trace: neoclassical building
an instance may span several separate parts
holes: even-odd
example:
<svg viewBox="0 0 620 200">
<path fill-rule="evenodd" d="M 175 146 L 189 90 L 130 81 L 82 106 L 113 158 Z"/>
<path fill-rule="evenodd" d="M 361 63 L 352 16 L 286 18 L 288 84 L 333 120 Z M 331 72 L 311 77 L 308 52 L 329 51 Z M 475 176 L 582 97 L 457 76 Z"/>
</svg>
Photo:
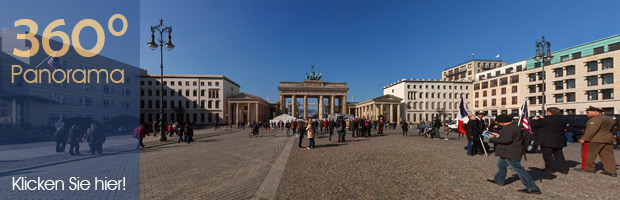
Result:
<svg viewBox="0 0 620 200">
<path fill-rule="evenodd" d="M 381 116 L 383 116 L 384 120 L 391 121 L 391 122 L 398 121 L 398 122 L 402 120 L 401 111 L 402 110 L 401 103 L 403 99 L 390 94 L 389 94 L 354 104 L 349 106 L 353 107 L 355 117 L 376 120 Z"/>
<path fill-rule="evenodd" d="M 228 113 L 226 114 L 228 119 L 226 120 L 230 123 L 234 124 L 243 123 L 245 124 L 253 122 L 263 122 L 267 121 L 273 117 L 271 114 L 270 103 L 263 99 L 259 97 L 245 93 L 238 93 L 240 94 L 233 95 L 226 98 L 227 100 Z"/>
<path fill-rule="evenodd" d="M 455 119 L 458 112 L 460 97 L 466 101 L 471 98 L 471 81 L 451 81 L 423 79 L 403 79 L 382 88 L 384 95 L 392 95 L 402 99 L 402 113 L 405 113 L 404 119 L 411 122 L 419 122 L 423 119 L 428 120 L 435 116 L 439 116 L 441 120 L 446 120 Z"/>
</svg>

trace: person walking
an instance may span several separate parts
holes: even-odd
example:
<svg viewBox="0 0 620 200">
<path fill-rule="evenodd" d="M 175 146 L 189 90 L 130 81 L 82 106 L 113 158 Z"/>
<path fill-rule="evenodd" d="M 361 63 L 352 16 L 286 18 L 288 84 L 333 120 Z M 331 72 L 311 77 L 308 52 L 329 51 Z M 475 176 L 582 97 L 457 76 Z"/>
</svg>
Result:
<svg viewBox="0 0 620 200">
<path fill-rule="evenodd" d="M 61 127 L 57 128 L 53 135 L 53 141 L 57 142 L 56 143 L 56 152 L 64 152 L 66 147 L 67 142 L 69 135 L 69 133 L 63 128 L 65 127 Z"/>
<path fill-rule="evenodd" d="M 80 142 L 82 142 L 82 135 L 80 130 L 79 132 L 79 126 L 75 125 L 73 125 L 69 130 L 69 137 L 68 141 L 69 145 L 69 154 L 72 156 L 77 155 L 81 155 L 80 150 Z"/>
<path fill-rule="evenodd" d="M 159 131 L 158 121 L 157 123 L 156 119 L 154 122 L 153 120 L 152 126 L 152 130 L 155 137 L 156 137 Z"/>
<path fill-rule="evenodd" d="M 409 127 L 409 123 L 408 125 L 407 121 L 402 121 L 401 124 L 400 123 L 403 132 L 403 136 L 407 136 L 408 129 Z"/>
<path fill-rule="evenodd" d="M 186 141 L 183 139 L 184 133 L 184 131 L 181 131 L 181 127 L 177 127 L 179 126 L 175 123 L 174 127 L 173 125 L 173 130 L 178 137 L 179 135 L 178 141 L 177 139 L 177 143 L 180 143 Z"/>
<path fill-rule="evenodd" d="M 383 120 L 379 119 L 377 124 L 378 128 L 378 130 L 377 134 L 383 134 L 384 124 Z"/>
<path fill-rule="evenodd" d="M 140 126 L 134 129 L 133 134 L 133 138 L 135 138 L 138 140 L 138 144 L 136 148 L 136 150 L 140 150 L 140 148 L 141 146 L 143 150 L 145 146 L 143 143 L 143 139 L 144 139 L 146 135 L 149 135 L 147 130 L 146 129 L 144 124 L 140 124 Z"/>
<path fill-rule="evenodd" d="M 338 136 L 339 136 L 338 140 L 339 144 L 341 142 L 345 142 L 346 127 L 346 123 L 343 118 L 339 118 L 338 121 L 339 119 Z"/>
<path fill-rule="evenodd" d="M 587 152 L 582 162 L 582 169 L 575 169 L 575 170 L 585 172 L 595 173 L 595 161 L 598 156 L 603 165 L 604 171 L 600 174 L 609 175 L 607 176 L 617 177 L 616 163 L 613 150 L 613 145 L 614 139 L 612 133 L 615 121 L 610 117 L 603 114 L 604 110 L 590 106 L 586 111 L 586 115 L 591 118 L 586 123 L 585 133 L 579 140 L 579 142 L 588 144 L 585 150 Z M 583 169 L 584 165 L 586 169 Z"/>
<path fill-rule="evenodd" d="M 445 121 L 443 127 L 445 138 L 445 140 L 449 140 L 448 138 L 450 131 L 449 125 L 448 121 Z"/>
<path fill-rule="evenodd" d="M 426 129 L 425 125 L 426 123 L 424 118 L 422 118 L 420 122 L 417 126 L 418 130 L 419 128 L 419 132 L 418 134 L 419 136 L 423 134 L 424 132 L 425 127 Z"/>
<path fill-rule="evenodd" d="M 293 120 L 290 124 L 290 128 L 292 131 L 293 136 L 295 135 L 297 131 L 296 130 L 297 123 L 296 120 Z"/>
<path fill-rule="evenodd" d="M 307 136 L 309 141 L 309 147 L 308 145 L 307 149 L 313 149 L 314 147 L 314 141 L 316 134 L 316 130 L 317 130 L 313 124 L 312 121 L 308 120 L 307 122 L 306 131 L 308 132 Z"/>
<path fill-rule="evenodd" d="M 100 129 L 95 123 L 92 123 L 90 128 L 86 131 L 86 135 L 85 136 L 88 143 L 89 143 L 91 156 L 92 155 L 97 154 L 102 154 L 102 146 L 106 139 L 105 133 L 102 131 Z"/>
<path fill-rule="evenodd" d="M 300 148 L 302 148 L 302 144 L 303 138 L 305 134 L 304 133 L 306 129 L 306 125 L 305 127 L 303 120 L 299 120 L 297 124 L 299 137 L 298 136 L 299 141 L 298 146 Z"/>
<path fill-rule="evenodd" d="M 331 140 L 333 133 L 334 135 L 334 129 L 336 124 L 335 123 L 333 119 L 329 119 L 328 125 L 329 133 L 329 141 L 333 141 Z"/>
<path fill-rule="evenodd" d="M 286 131 L 286 135 L 288 138 L 289 134 L 291 128 L 291 124 L 290 121 L 287 121 L 285 125 Z"/>
<path fill-rule="evenodd" d="M 568 174 L 568 168 L 563 153 L 562 149 L 567 146 L 564 130 L 568 121 L 560 115 L 562 111 L 556 107 L 551 107 L 546 110 L 546 116 L 537 116 L 533 117 L 530 123 L 532 130 L 534 130 L 535 140 L 540 145 L 545 166 L 543 171 L 550 173 L 558 171 L 563 174 Z"/>
<path fill-rule="evenodd" d="M 184 133 L 186 141 L 188 144 L 194 141 L 193 138 L 194 133 L 192 124 L 188 122 L 188 123 L 185 124 L 184 129 Z"/>
<path fill-rule="evenodd" d="M 541 194 L 540 190 L 529 173 L 524 169 L 520 163 L 523 155 L 522 141 L 523 139 L 521 128 L 512 122 L 512 117 L 502 114 L 497 117 L 496 121 L 503 127 L 501 133 L 492 133 L 490 136 L 490 142 L 497 144 L 497 148 L 495 151 L 495 155 L 499 157 L 497 164 L 498 170 L 493 179 L 489 179 L 486 181 L 502 186 L 505 184 L 507 171 L 507 167 L 510 166 L 512 170 L 516 172 L 519 178 L 526 188 L 517 191 L 530 194 Z"/>
<path fill-rule="evenodd" d="M 434 117 L 433 119 L 432 126 L 433 130 L 435 133 L 435 139 L 441 139 L 440 130 L 440 129 L 442 126 L 442 124 L 438 117 Z"/>
</svg>

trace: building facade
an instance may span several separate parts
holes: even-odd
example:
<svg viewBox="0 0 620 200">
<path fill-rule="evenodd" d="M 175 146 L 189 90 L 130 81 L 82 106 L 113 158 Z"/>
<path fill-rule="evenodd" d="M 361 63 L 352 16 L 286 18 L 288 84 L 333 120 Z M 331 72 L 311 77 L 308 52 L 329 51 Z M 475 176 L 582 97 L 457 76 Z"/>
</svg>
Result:
<svg viewBox="0 0 620 200">
<path fill-rule="evenodd" d="M 71 50 L 61 57 L 55 58 L 48 55 L 42 50 L 30 57 L 18 57 L 13 54 L 13 48 L 29 49 L 30 45 L 24 40 L 16 40 L 16 34 L 25 34 L 25 31 L 5 28 L 0 33 L 0 125 L 26 125 L 34 127 L 45 125 L 54 125 L 61 126 L 67 118 L 82 117 L 91 118 L 99 123 L 104 124 L 114 118 L 122 115 L 131 116 L 137 119 L 139 111 L 137 93 L 139 89 L 137 82 L 139 78 L 139 68 L 101 55 L 86 58 Z M 58 76 L 62 73 L 56 73 L 52 76 L 55 69 L 66 71 L 87 70 L 91 69 L 111 71 L 115 69 L 124 69 L 124 77 L 116 77 L 116 81 L 124 79 L 124 83 L 113 83 L 102 79 L 98 81 L 99 75 L 88 73 L 87 77 L 79 74 L 73 74 L 72 80 L 79 80 L 87 78 L 92 78 L 91 82 L 80 83 L 59 81 L 55 83 L 52 79 L 61 80 L 68 76 Z M 21 76 L 11 77 L 13 64 L 21 66 L 23 71 L 37 69 L 40 73 L 30 73 L 25 77 Z M 49 40 L 51 48 L 60 49 L 62 44 L 54 40 Z M 37 75 L 40 83 L 29 83 L 25 80 L 32 80 L 37 79 Z M 41 36 L 37 35 L 36 38 L 41 41 Z M 71 45 L 68 49 L 74 49 Z"/>
<path fill-rule="evenodd" d="M 481 112 L 485 112 L 492 116 L 496 116 L 500 114 L 513 114 L 517 115 L 524 98 L 522 92 L 525 82 L 522 73 L 526 66 L 526 60 L 482 72 L 476 74 L 472 89 L 473 98 L 471 100 L 472 109 L 474 113 Z"/>
<path fill-rule="evenodd" d="M 527 98 L 531 114 L 542 111 L 542 102 L 547 101 L 545 107 L 557 107 L 561 109 L 568 115 L 580 115 L 585 114 L 585 109 L 589 106 L 604 108 L 606 114 L 620 114 L 620 98 L 615 96 L 614 92 L 620 91 L 620 71 L 619 67 L 620 53 L 620 34 L 610 37 L 552 52 L 553 60 L 544 63 L 544 71 L 540 62 L 533 59 L 527 59 L 527 70 L 522 72 L 522 76 L 525 80 L 525 87 L 522 91 L 522 95 Z M 541 91 L 545 90 L 544 97 Z"/>
<path fill-rule="evenodd" d="M 278 87 L 280 94 L 279 109 L 281 113 L 285 113 L 300 119 L 308 119 L 308 98 L 316 98 L 318 103 L 318 119 L 325 119 L 330 114 L 340 113 L 346 115 L 347 113 L 347 105 L 346 105 L 348 89 L 345 82 L 325 82 L 321 80 L 305 80 L 302 82 L 294 82 L 286 81 L 280 82 L 280 87 Z M 299 98 L 301 98 L 303 109 L 303 115 L 299 116 L 298 106 Z M 287 99 L 291 99 L 290 103 L 288 103 Z M 336 104 L 336 100 L 338 100 L 338 104 Z"/>
<path fill-rule="evenodd" d="M 240 93 L 227 97 L 228 114 L 228 119 L 227 121 L 233 124 L 247 124 L 253 122 L 264 122 L 268 121 L 273 117 L 271 111 L 271 104 L 265 100 L 259 97 L 245 93 Z"/>
<path fill-rule="evenodd" d="M 459 64 L 449 68 L 442 71 L 442 80 L 447 81 L 475 81 L 475 74 L 492 69 L 498 68 L 506 65 L 505 61 L 497 60 L 473 59 L 472 60 Z"/>
<path fill-rule="evenodd" d="M 402 99 L 401 113 L 404 113 L 403 119 L 416 123 L 425 120 L 429 120 L 438 115 L 441 120 L 448 120 L 455 119 L 458 113 L 460 98 L 462 98 L 466 101 L 471 98 L 471 93 L 472 81 L 454 81 L 415 79 L 402 79 L 383 88 L 383 95 L 393 95 Z"/>
<path fill-rule="evenodd" d="M 355 116 L 358 117 L 372 120 L 376 120 L 383 116 L 383 119 L 392 122 L 398 122 L 402 121 L 401 108 L 403 99 L 392 95 L 388 94 L 368 100 L 350 105 L 348 105 L 354 109 Z"/>
<path fill-rule="evenodd" d="M 225 115 L 229 112 L 227 108 L 228 103 L 226 98 L 239 93 L 240 85 L 223 75 L 190 75 L 164 74 L 164 90 L 160 91 L 160 74 L 147 74 L 147 71 L 142 70 L 140 77 L 140 115 L 141 121 L 150 123 L 159 119 L 160 107 L 164 107 L 164 121 L 171 121 L 193 122 L 197 124 L 212 124 L 216 122 L 219 124 L 228 124 L 230 119 Z M 164 101 L 160 102 L 161 95 L 163 95 Z"/>
</svg>

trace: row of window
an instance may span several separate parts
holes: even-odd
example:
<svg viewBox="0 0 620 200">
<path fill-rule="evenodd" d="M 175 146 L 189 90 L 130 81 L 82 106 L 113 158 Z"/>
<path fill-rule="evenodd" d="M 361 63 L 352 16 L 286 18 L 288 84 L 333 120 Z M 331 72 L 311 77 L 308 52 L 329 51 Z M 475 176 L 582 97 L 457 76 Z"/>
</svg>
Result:
<svg viewBox="0 0 620 200">
<path fill-rule="evenodd" d="M 620 48 L 620 42 L 616 43 L 610 44 L 608 46 L 608 52 L 611 51 L 619 50 Z M 598 46 L 600 47 L 593 48 L 593 55 L 595 55 L 600 54 L 605 52 L 604 50 L 604 46 Z M 581 52 L 576 52 L 571 54 L 573 60 L 576 59 L 581 58 L 582 56 Z M 562 62 L 570 60 L 569 55 L 562 55 L 560 58 L 560 62 Z"/>
<path fill-rule="evenodd" d="M 512 97 L 511 98 L 511 105 L 517 105 L 518 103 L 518 97 L 514 96 Z M 501 99 L 500 97 L 500 105 L 504 106 L 507 105 L 507 99 L 506 97 L 502 97 Z M 491 106 L 497 106 L 497 99 L 493 98 L 490 102 L 491 102 Z M 482 107 L 486 107 L 488 106 L 488 102 L 485 98 L 483 101 L 482 99 Z M 476 100 L 474 103 L 475 108 L 481 107 L 480 106 L 480 101 Z"/>
<path fill-rule="evenodd" d="M 167 82 L 169 81 L 163 81 L 164 85 L 168 85 L 169 82 L 171 86 L 175 86 L 175 82 L 177 86 L 183 86 L 183 81 L 173 81 Z M 200 84 L 201 86 L 205 86 L 205 82 L 207 85 L 208 86 L 212 86 L 213 84 L 214 83 L 216 87 L 220 85 L 220 82 L 207 82 L 201 81 Z M 190 86 L 190 82 L 191 84 L 191 86 L 198 86 L 198 82 L 196 81 L 189 82 L 191 81 L 185 81 L 185 86 Z M 146 81 L 146 84 L 151 85 L 153 85 L 153 82 L 156 84 L 154 85 L 159 85 L 160 83 L 160 81 L 156 81 L 158 80 L 155 81 Z M 145 81 L 141 81 L 141 85 L 145 85 Z"/>
<path fill-rule="evenodd" d="M 479 83 L 475 83 L 474 86 L 474 90 L 477 90 L 491 88 L 499 86 L 503 86 L 508 84 L 508 77 L 503 77 L 503 78 L 486 81 Z M 519 83 L 519 75 L 513 75 L 511 76 L 510 77 L 510 84 Z"/>
<path fill-rule="evenodd" d="M 448 99 L 452 99 L 453 95 L 453 93 L 440 93 L 442 92 L 435 93 L 433 92 L 429 93 L 419 92 L 420 93 L 414 92 L 408 92 L 408 95 L 407 100 L 416 100 L 416 96 L 417 97 L 421 99 L 424 97 L 427 99 L 432 98 L 430 99 L 439 98 Z M 464 98 L 468 98 L 468 94 L 464 93 L 454 93 L 454 98 L 458 98 L 460 97 Z"/>
<path fill-rule="evenodd" d="M 507 88 L 505 87 L 501 88 L 500 89 L 500 94 L 503 95 L 507 94 Z M 512 86 L 511 89 L 511 93 L 517 93 L 518 91 L 518 86 Z M 491 89 L 491 96 L 496 96 L 497 94 L 496 89 Z M 483 90 L 485 91 L 482 91 L 482 97 L 487 97 L 488 95 L 487 90 Z M 475 98 L 479 98 L 479 92 L 474 92 L 474 96 Z"/>
<path fill-rule="evenodd" d="M 421 85 L 420 84 L 418 88 L 417 86 L 418 85 L 407 85 L 407 89 L 411 89 L 412 86 L 414 88 L 412 89 L 417 89 L 417 88 L 421 89 L 424 87 Z M 468 90 L 468 86 L 454 86 L 454 89 L 464 90 L 462 89 Z M 435 85 L 430 85 L 430 89 L 441 89 L 442 87 L 442 85 L 437 85 L 435 88 Z M 443 85 L 443 89 L 452 89 L 452 85 L 447 85 L 449 86 Z M 429 85 L 425 85 L 425 89 L 429 89 Z"/>
<path fill-rule="evenodd" d="M 458 108 L 460 102 L 453 103 L 443 102 L 443 105 L 442 102 L 409 102 L 407 103 L 408 109 L 421 109 L 419 110 L 428 109 L 451 109 L 455 108 L 454 109 Z"/>
<path fill-rule="evenodd" d="M 178 91 L 172 90 L 163 90 L 163 96 L 167 96 L 168 95 L 168 91 L 170 91 L 170 96 L 177 96 L 184 97 L 182 96 L 191 97 L 189 96 L 197 97 L 198 95 L 198 91 L 196 90 L 192 90 L 190 94 L 190 90 L 185 90 L 185 95 L 183 95 L 183 91 L 184 90 L 180 89 Z M 213 89 L 209 90 L 201 90 L 200 92 L 200 96 L 205 96 L 205 93 L 207 93 L 208 98 L 220 98 L 220 94 L 219 90 Z M 153 96 L 153 92 L 154 91 L 150 89 L 146 90 L 146 94 L 145 95 L 145 90 L 141 89 L 140 94 L 142 96 Z M 155 94 L 154 96 L 160 96 L 160 91 L 159 89 L 155 89 Z"/>
<path fill-rule="evenodd" d="M 49 123 L 64 122 L 67 117 L 66 115 L 62 114 L 50 114 L 48 120 Z M 104 123 L 109 121 L 110 120 L 115 116 L 113 115 L 103 115 L 102 118 Z M 93 115 L 80 115 L 79 117 L 93 118 Z"/>
<path fill-rule="evenodd" d="M 93 101 L 94 102 L 92 97 L 81 97 L 79 100 L 79 105 L 84 106 L 92 106 L 94 105 Z M 115 108 L 114 104 L 115 100 L 109 99 L 102 99 L 102 107 L 107 108 Z M 123 109 L 131 109 L 131 103 L 127 101 L 123 101 L 121 104 Z"/>
<path fill-rule="evenodd" d="M 556 78 L 566 76 L 574 75 L 575 73 L 575 66 L 573 65 L 568 65 L 570 66 L 566 66 L 558 68 L 553 69 L 553 73 L 554 73 Z M 600 60 L 601 66 L 601 70 L 613 69 L 613 58 L 606 58 L 608 59 L 604 59 Z M 587 72 L 594 72 L 599 70 L 599 64 L 598 66 L 599 61 L 589 61 L 591 62 L 586 62 L 585 66 L 587 67 Z M 532 73 L 528 74 L 529 81 L 532 82 L 536 81 L 538 76 L 538 80 L 541 80 L 545 78 L 545 76 L 544 72 L 535 72 L 537 73 Z"/>
<path fill-rule="evenodd" d="M 177 103 L 176 105 L 174 100 L 170 100 L 170 108 L 181 109 L 189 109 L 194 108 L 194 109 L 198 108 L 198 102 L 194 101 L 187 100 L 183 101 L 182 100 L 176 101 Z M 153 101 L 151 100 L 141 100 L 140 104 L 140 108 L 142 109 L 146 108 L 151 109 L 156 108 L 154 109 L 159 109 L 160 107 L 160 101 L 158 100 Z M 218 109 L 220 108 L 220 102 L 219 100 L 213 101 L 212 100 L 206 101 L 204 100 L 200 102 L 200 107 L 204 109 L 206 108 L 211 109 L 213 108 Z M 167 101 L 163 101 L 163 104 L 161 105 L 164 109 L 168 108 Z M 183 102 L 185 102 L 185 106 L 183 106 Z M 155 104 L 153 107 L 153 103 Z"/>
<path fill-rule="evenodd" d="M 108 94 L 114 94 L 114 88 L 113 86 L 105 85 L 103 87 L 103 93 Z M 131 96 L 131 90 L 126 88 L 124 88 L 123 87 L 121 95 L 122 94 L 124 96 Z"/>
<path fill-rule="evenodd" d="M 170 121 L 175 120 L 173 121 L 193 122 L 206 123 L 221 122 L 222 120 L 220 117 L 219 113 L 199 113 L 201 114 L 195 113 L 170 113 L 170 115 L 166 114 L 164 114 L 164 121 Z M 140 120 L 144 122 L 152 122 L 158 120 L 159 120 L 159 114 L 157 113 L 155 114 L 151 113 L 147 114 L 141 113 L 140 116 Z"/>
</svg>

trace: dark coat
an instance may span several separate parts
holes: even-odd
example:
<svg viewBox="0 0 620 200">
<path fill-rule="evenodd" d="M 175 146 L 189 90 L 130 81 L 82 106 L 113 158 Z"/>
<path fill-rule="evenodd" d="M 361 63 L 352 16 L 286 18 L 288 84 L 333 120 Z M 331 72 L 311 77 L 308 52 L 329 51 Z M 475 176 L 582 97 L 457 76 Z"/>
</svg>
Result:
<svg viewBox="0 0 620 200">
<path fill-rule="evenodd" d="M 434 128 L 438 128 L 442 127 L 442 124 L 440 120 L 438 119 L 436 120 L 434 120 L 432 124 L 433 129 Z"/>
<path fill-rule="evenodd" d="M 403 131 L 408 131 L 409 125 L 406 121 L 404 121 L 401 123 L 401 127 Z"/>
<path fill-rule="evenodd" d="M 495 148 L 495 155 L 504 158 L 517 159 L 521 159 L 523 152 L 522 139 L 523 141 L 522 131 L 520 127 L 513 123 L 512 123 L 502 128 L 502 131 L 498 134 L 501 136 L 490 139 L 490 142 L 497 144 Z"/>
<path fill-rule="evenodd" d="M 476 120 L 469 120 L 467 124 L 466 125 L 466 130 L 467 128 L 466 135 L 468 136 L 466 136 L 469 141 L 477 141 L 480 139 L 478 138 L 480 134 L 477 130 L 478 128 L 477 124 L 478 124 Z"/>
<path fill-rule="evenodd" d="M 545 147 L 559 148 L 568 146 L 567 145 L 566 137 L 564 131 L 566 127 L 567 121 L 564 117 L 557 115 L 552 115 L 536 120 L 531 120 L 530 125 L 535 134 L 535 140 L 538 145 Z"/>
<path fill-rule="evenodd" d="M 94 144 L 104 143 L 106 139 L 105 133 L 98 127 L 92 127 L 88 129 L 86 133 L 86 139 L 89 143 Z"/>
</svg>

